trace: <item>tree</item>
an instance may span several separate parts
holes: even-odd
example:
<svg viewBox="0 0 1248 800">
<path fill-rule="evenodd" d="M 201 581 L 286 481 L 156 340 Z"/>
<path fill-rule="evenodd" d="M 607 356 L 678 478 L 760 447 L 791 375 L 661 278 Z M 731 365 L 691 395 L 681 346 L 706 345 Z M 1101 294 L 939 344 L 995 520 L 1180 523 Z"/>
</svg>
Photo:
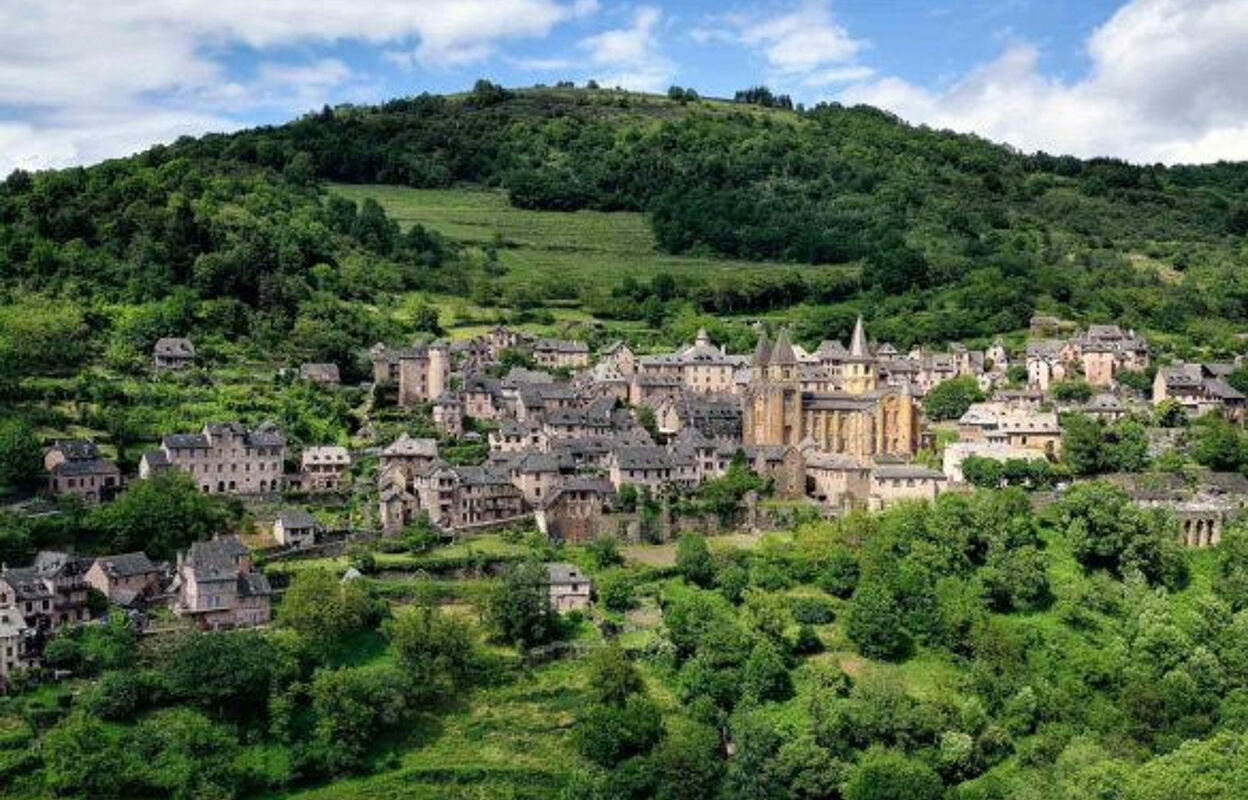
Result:
<svg viewBox="0 0 1248 800">
<path fill-rule="evenodd" d="M 997 460 L 985 457 L 971 455 L 965 457 L 962 462 L 962 470 L 964 479 L 974 486 L 981 488 L 996 488 L 1000 486 L 1003 480 L 1003 463 Z"/>
<path fill-rule="evenodd" d="M 783 701 L 792 694 L 792 682 L 783 656 L 774 643 L 762 637 L 754 646 L 745 664 L 743 674 L 743 689 L 746 697 L 759 701 Z"/>
<path fill-rule="evenodd" d="M 406 691 L 408 680 L 398 669 L 390 665 L 382 664 L 373 666 L 344 668 L 333 670 L 318 670 L 313 679 L 310 691 L 315 719 L 313 741 L 321 764 L 331 774 L 343 774 L 358 771 L 364 766 L 366 756 L 375 744 L 380 734 L 396 726 L 404 719 L 409 707 Z"/>
<path fill-rule="evenodd" d="M 618 538 L 608 535 L 596 537 L 587 548 L 596 568 L 603 569 L 624 563 L 624 559 L 619 550 Z"/>
<path fill-rule="evenodd" d="M 127 777 L 137 769 L 132 751 L 123 744 L 119 731 L 80 711 L 70 714 L 47 732 L 41 740 L 40 746 L 44 769 L 44 784 L 57 795 L 95 798 L 119 797 Z"/>
<path fill-rule="evenodd" d="M 1092 397 L 1093 389 L 1086 381 L 1079 379 L 1067 379 L 1053 384 L 1050 388 L 1052 394 L 1058 401 L 1076 403 L 1085 403 Z"/>
<path fill-rule="evenodd" d="M 403 609 L 385 624 L 385 630 L 398 657 L 399 662 L 411 682 L 411 692 L 418 698 L 448 696 L 469 683 L 478 663 L 478 657 L 471 627 L 463 620 L 449 616 L 435 606 L 422 605 L 414 608 Z"/>
<path fill-rule="evenodd" d="M 630 696 L 645 692 L 645 685 L 640 674 L 617 642 L 611 642 L 593 652 L 588 664 L 588 685 L 596 703 L 621 706 Z"/>
<path fill-rule="evenodd" d="M 536 562 L 527 562 L 511 567 L 489 599 L 487 610 L 487 619 L 493 632 L 501 641 L 526 648 L 547 642 L 556 635 L 558 627 L 557 617 L 551 607 L 548 595 L 548 580 L 545 566 Z"/>
<path fill-rule="evenodd" d="M 1081 414 L 1070 414 L 1063 419 L 1062 446 L 1062 457 L 1074 475 L 1092 475 L 1106 471 L 1109 464 L 1104 445 L 1104 434 L 1103 425 L 1100 421 Z"/>
<path fill-rule="evenodd" d="M 706 725 L 686 723 L 666 736 L 648 759 L 650 770 L 656 783 L 655 800 L 701 800 L 714 796 L 722 777 L 723 765 L 719 757 L 720 737 L 714 729 Z"/>
<path fill-rule="evenodd" d="M 1200 464 L 1216 471 L 1238 471 L 1245 463 L 1246 448 L 1242 431 L 1231 423 L 1218 415 L 1209 414 L 1202 418 L 1193 430 L 1192 457 Z"/>
<path fill-rule="evenodd" d="M 239 747 L 232 731 L 195 710 L 187 708 L 173 708 L 157 712 L 140 723 L 134 738 L 139 750 L 146 782 L 175 800 L 197 800 L 201 798 L 234 796 L 242 777 L 236 763 Z"/>
<path fill-rule="evenodd" d="M 366 627 L 375 622 L 376 610 L 362 581 L 342 581 L 327 569 L 314 569 L 296 573 L 278 608 L 278 624 L 293 629 L 305 639 L 315 657 L 323 661 L 348 634 Z"/>
<path fill-rule="evenodd" d="M 1176 588 L 1186 581 L 1187 569 L 1172 522 L 1163 512 L 1142 509 L 1133 504 L 1121 489 L 1104 482 L 1077 483 L 1051 508 L 1057 523 L 1064 532 L 1076 558 L 1088 569 L 1104 568 L 1119 576 L 1137 569 L 1149 582 Z"/>
<path fill-rule="evenodd" d="M 922 762 L 908 757 L 896 751 L 873 749 L 864 754 L 852 771 L 844 789 L 845 800 L 940 800 L 943 794 L 943 785 L 937 773 Z"/>
<path fill-rule="evenodd" d="M 270 685 L 281 677 L 289 678 L 293 667 L 267 636 L 259 632 L 240 631 L 224 635 L 201 633 L 189 634 L 171 642 L 162 657 L 167 688 L 173 697 L 191 701 L 212 712 L 216 716 L 246 718 L 262 715 L 265 711 Z"/>
<path fill-rule="evenodd" d="M 147 479 L 133 483 L 117 500 L 94 511 L 88 519 L 88 526 L 99 533 L 110 551 L 121 552 L 141 550 L 158 559 L 173 559 L 178 551 L 186 548 L 194 541 L 207 539 L 225 527 L 227 516 L 219 500 L 201 493 L 188 476 L 176 470 L 160 471 Z"/>
<path fill-rule="evenodd" d="M 904 660 L 910 655 L 913 645 L 910 634 L 906 630 L 902 611 L 892 593 L 878 579 L 859 584 L 853 595 L 847 626 L 847 634 L 863 654 L 869 657 L 892 661 Z"/>
<path fill-rule="evenodd" d="M 678 572 L 691 584 L 704 588 L 713 586 L 715 575 L 715 567 L 704 536 L 686 532 L 680 536 L 677 542 L 675 566 Z"/>
<path fill-rule="evenodd" d="M 1136 420 L 1127 418 L 1115 424 L 1106 432 L 1105 459 L 1111 469 L 1122 472 L 1140 472 L 1148 466 L 1148 437 L 1146 428 Z"/>
<path fill-rule="evenodd" d="M 928 418 L 936 421 L 957 419 L 963 416 L 971 404 L 982 401 L 984 397 L 974 376 L 965 376 L 944 381 L 931 389 L 923 399 L 922 408 Z"/>
<path fill-rule="evenodd" d="M 600 574 L 597 579 L 596 590 L 598 599 L 604 607 L 611 611 L 623 612 L 635 607 L 637 603 L 632 580 L 624 570 L 615 569 Z"/>
<path fill-rule="evenodd" d="M 42 474 L 42 464 L 43 450 L 32 426 L 24 419 L 15 416 L 0 419 L 0 487 L 17 488 L 30 488 L 37 484 Z"/>
<path fill-rule="evenodd" d="M 641 694 L 631 694 L 620 704 L 595 704 L 585 712 L 578 724 L 577 749 L 585 757 L 604 767 L 612 767 L 628 758 L 648 753 L 663 736 L 662 714 L 652 700 Z"/>
</svg>

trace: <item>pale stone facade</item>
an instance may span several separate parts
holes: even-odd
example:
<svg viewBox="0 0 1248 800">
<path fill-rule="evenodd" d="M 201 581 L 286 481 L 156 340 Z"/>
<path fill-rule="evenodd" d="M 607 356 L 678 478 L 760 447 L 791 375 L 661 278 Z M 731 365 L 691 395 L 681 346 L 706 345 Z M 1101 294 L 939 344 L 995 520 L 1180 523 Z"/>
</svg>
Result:
<svg viewBox="0 0 1248 800">
<path fill-rule="evenodd" d="M 251 430 L 240 423 L 206 424 L 201 434 L 171 434 L 163 437 L 161 449 L 145 454 L 140 464 L 140 477 L 145 479 L 159 469 L 171 467 L 184 471 L 205 494 L 262 494 L 280 491 L 283 487 L 283 466 L 286 449 L 285 436 L 269 422 Z"/>
</svg>

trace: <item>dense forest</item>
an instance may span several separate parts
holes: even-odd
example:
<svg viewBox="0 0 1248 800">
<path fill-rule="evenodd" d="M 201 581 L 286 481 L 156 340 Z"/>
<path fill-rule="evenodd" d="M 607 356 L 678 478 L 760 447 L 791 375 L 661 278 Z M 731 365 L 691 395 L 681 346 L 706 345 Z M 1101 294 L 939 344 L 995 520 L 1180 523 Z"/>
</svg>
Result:
<svg viewBox="0 0 1248 800">
<path fill-rule="evenodd" d="M 548 210 L 631 210 L 646 212 L 661 250 L 807 264 L 846 263 L 861 268 L 852 281 L 786 270 L 734 294 L 698 279 L 661 287 L 621 283 L 612 302 L 595 309 L 601 317 L 642 318 L 650 294 L 717 314 L 783 308 L 811 300 L 834 307 L 797 315 L 808 336 L 819 326 L 840 330 L 849 314 L 865 310 L 881 336 L 904 344 L 991 335 L 1023 327 L 1037 309 L 1193 336 L 1211 345 L 1248 319 L 1244 234 L 1248 232 L 1248 165 L 1169 167 L 1019 153 L 981 139 L 910 126 L 877 109 L 826 104 L 797 110 L 750 104 L 572 88 L 507 90 L 482 81 L 466 95 L 408 97 L 373 107 L 331 107 L 281 126 L 189 139 L 89 168 L 10 176 L 0 187 L 0 273 L 7 293 L 42 291 L 77 299 L 152 300 L 184 286 L 200 299 L 220 301 L 217 319 L 261 309 L 285 332 L 320 289 L 340 300 L 419 288 L 467 295 L 472 281 L 489 284 L 489 270 L 438 269 L 455 258 L 454 248 L 416 227 L 402 235 L 378 208 L 328 199 L 320 182 L 384 183 L 437 188 L 468 184 L 504 188 L 515 206 Z"/>
</svg>

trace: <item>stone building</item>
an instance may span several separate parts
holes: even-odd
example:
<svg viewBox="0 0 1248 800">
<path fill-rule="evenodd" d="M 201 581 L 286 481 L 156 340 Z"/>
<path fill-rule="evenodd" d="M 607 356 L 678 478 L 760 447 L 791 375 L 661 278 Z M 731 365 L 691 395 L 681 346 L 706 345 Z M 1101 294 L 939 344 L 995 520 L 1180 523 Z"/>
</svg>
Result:
<svg viewBox="0 0 1248 800">
<path fill-rule="evenodd" d="M 334 363 L 314 363 L 310 362 L 300 365 L 300 377 L 302 381 L 328 386 L 336 386 L 340 384 L 340 373 L 338 365 Z"/>
<path fill-rule="evenodd" d="M 555 339 L 539 339 L 533 347 L 533 359 L 540 366 L 547 368 L 560 368 L 579 369 L 589 365 L 589 350 L 587 345 L 584 341 Z"/>
<path fill-rule="evenodd" d="M 775 445 L 796 446 L 809 440 L 819 452 L 842 454 L 861 459 L 879 455 L 912 456 L 919 448 L 919 409 L 908 389 L 878 386 L 875 358 L 869 353 L 861 317 L 856 324 L 849 352 L 844 359 L 840 391 L 819 392 L 803 391 L 796 358 L 786 330 L 782 330 L 773 347 L 763 333 L 750 368 L 749 383 L 742 398 L 744 442 L 748 445 Z"/>
<path fill-rule="evenodd" d="M 570 477 L 557 484 L 553 490 L 536 510 L 535 515 L 539 530 L 553 541 L 574 544 L 581 544 L 590 542 L 603 535 L 617 534 L 618 524 L 614 514 L 617 500 L 615 490 L 608 480 L 593 478 Z"/>
<path fill-rule="evenodd" d="M 164 568 L 152 562 L 146 554 L 140 551 L 100 557 L 94 559 L 85 574 L 86 581 L 94 588 L 106 596 L 110 602 L 122 606 L 131 607 L 159 593 L 162 583 L 166 579 L 167 562 Z"/>
<path fill-rule="evenodd" d="M 260 625 L 270 622 L 272 589 L 266 577 L 253 569 L 250 553 L 237 536 L 229 535 L 193 543 L 185 555 L 179 554 L 173 589 L 177 598 L 173 608 L 175 614 L 190 619 L 203 631 Z"/>
<path fill-rule="evenodd" d="M 1025 407 L 1011 406 L 997 402 L 973 403 L 957 423 L 960 440 L 966 442 L 988 442 L 1035 450 L 1052 457 L 1060 454 L 1062 433 L 1057 413 L 1036 411 Z"/>
<path fill-rule="evenodd" d="M 1182 363 L 1160 368 L 1155 376 L 1153 388 L 1153 403 L 1159 405 L 1168 399 L 1177 402 L 1189 416 L 1197 417 L 1215 410 L 1220 411 L 1229 419 L 1243 423 L 1245 406 L 1248 399 L 1226 381 L 1226 376 L 1235 369 L 1235 364 L 1199 363 Z"/>
<path fill-rule="evenodd" d="M 683 386 L 694 392 L 715 394 L 731 392 L 734 388 L 734 374 L 746 365 L 746 357 L 727 354 L 723 349 L 713 345 L 705 329 L 698 331 L 695 341 L 690 347 L 670 354 L 643 356 L 637 362 L 638 375 L 647 376 L 664 376 L 677 379 Z"/>
<path fill-rule="evenodd" d="M 315 544 L 316 536 L 321 527 L 316 519 L 308 512 L 301 509 L 293 508 L 280 511 L 273 523 L 273 537 L 278 543 L 289 547 L 300 548 L 307 547 Z"/>
<path fill-rule="evenodd" d="M 446 436 L 457 437 L 464 433 L 464 406 L 455 394 L 448 392 L 444 392 L 433 401 L 432 414 L 433 422 L 438 431 Z"/>
<path fill-rule="evenodd" d="M 381 385 L 397 385 L 398 392 L 397 402 L 401 407 L 431 402 L 446 390 L 450 373 L 450 359 L 447 345 L 436 342 L 425 346 L 418 346 L 406 349 L 391 349 L 380 343 L 374 346 L 370 351 L 375 383 Z"/>
<path fill-rule="evenodd" d="M 195 348 L 189 338 L 173 337 L 165 337 L 157 340 L 153 348 L 153 363 L 156 370 L 181 370 L 193 366 L 195 358 Z"/>
<path fill-rule="evenodd" d="M 161 449 L 144 454 L 140 463 L 140 478 L 146 478 L 161 468 L 172 467 L 185 471 L 205 494 L 262 494 L 280 491 L 283 487 L 283 467 L 286 450 L 285 437 L 275 425 L 267 422 L 251 430 L 239 422 L 221 424 L 206 424 L 200 434 L 174 434 L 163 436 Z"/>
<path fill-rule="evenodd" d="M 337 491 L 341 489 L 346 481 L 351 462 L 350 454 L 345 446 L 311 446 L 304 449 L 301 455 L 301 465 L 300 488 L 307 492 Z"/>
<path fill-rule="evenodd" d="M 44 454 L 44 467 L 48 474 L 47 483 L 48 492 L 54 495 L 68 494 L 76 496 L 89 505 L 109 501 L 121 490 L 123 483 L 121 472 L 116 463 L 102 458 L 95 443 L 89 440 L 58 440 Z"/>
<path fill-rule="evenodd" d="M 587 609 L 590 605 L 592 593 L 592 584 L 589 578 L 581 573 L 577 566 L 566 563 L 551 563 L 546 565 L 549 597 L 551 608 L 558 613 Z"/>
<path fill-rule="evenodd" d="M 0 569 L 0 608 L 8 608 L 21 617 L 24 625 L 42 635 L 55 630 L 64 625 L 83 622 L 89 619 L 87 571 L 91 565 L 89 560 L 54 551 L 40 551 L 31 567 Z"/>
</svg>

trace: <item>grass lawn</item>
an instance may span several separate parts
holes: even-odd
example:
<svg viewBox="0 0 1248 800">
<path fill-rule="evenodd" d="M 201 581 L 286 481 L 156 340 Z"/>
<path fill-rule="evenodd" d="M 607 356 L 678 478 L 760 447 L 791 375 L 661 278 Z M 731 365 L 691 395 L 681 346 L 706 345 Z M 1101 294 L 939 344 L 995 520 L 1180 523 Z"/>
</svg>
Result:
<svg viewBox="0 0 1248 800">
<path fill-rule="evenodd" d="M 506 684 L 476 690 L 446 714 L 417 726 L 411 737 L 416 747 L 399 754 L 395 767 L 366 777 L 337 781 L 330 785 L 289 794 L 284 797 L 317 800 L 461 798 L 544 798 L 558 795 L 573 773 L 588 766 L 576 753 L 573 736 L 576 713 L 585 706 L 585 661 L 574 659 L 555 662 L 528 671 L 518 667 Z"/>
<path fill-rule="evenodd" d="M 577 275 L 576 287 L 612 287 L 627 275 L 642 281 L 660 273 L 701 278 L 748 275 L 780 269 L 843 271 L 857 269 L 844 266 L 812 266 L 660 254 L 649 226 L 643 214 L 630 212 L 547 212 L 512 208 L 504 191 L 480 189 L 417 189 L 399 186 L 334 184 L 330 190 L 358 202 L 372 196 L 404 227 L 417 223 L 462 243 L 479 246 L 498 243 L 500 260 L 508 271 L 503 285 L 536 287 L 545 284 L 567 287 L 568 275 Z"/>
</svg>

